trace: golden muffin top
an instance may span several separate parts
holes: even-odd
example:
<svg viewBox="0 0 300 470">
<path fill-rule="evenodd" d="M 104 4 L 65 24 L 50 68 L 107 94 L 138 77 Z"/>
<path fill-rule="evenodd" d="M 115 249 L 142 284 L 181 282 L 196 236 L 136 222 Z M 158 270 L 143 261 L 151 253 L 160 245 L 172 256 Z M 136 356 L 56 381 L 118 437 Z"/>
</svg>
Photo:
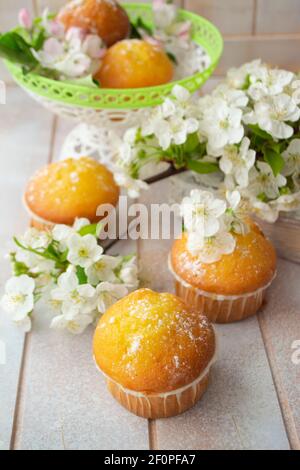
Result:
<svg viewBox="0 0 300 470">
<path fill-rule="evenodd" d="M 114 0 L 73 0 L 63 7 L 58 15 L 57 19 L 68 29 L 72 27 L 78 27 L 88 31 L 101 37 L 105 43 L 109 46 L 123 39 L 129 35 L 130 29 L 130 22 L 126 11 Z"/>
<path fill-rule="evenodd" d="M 94 338 L 94 356 L 97 364 L 104 374 L 124 387 L 134 391 L 148 393 L 163 393 L 175 390 L 191 383 L 204 371 L 211 361 L 215 352 L 215 338 L 214 331 L 207 318 L 188 307 L 180 298 L 168 293 L 157 293 L 147 289 L 141 289 L 132 293 L 115 304 L 104 314 L 97 327 Z"/>
<path fill-rule="evenodd" d="M 172 247 L 170 260 L 171 268 L 177 276 L 196 288 L 202 289 L 208 292 L 226 295 L 238 295 L 253 292 L 269 283 L 272 279 L 276 270 L 276 254 L 273 246 L 256 224 L 250 222 L 249 226 L 250 230 L 246 235 L 234 234 L 236 241 L 236 247 L 233 253 L 224 256 L 218 261 L 210 264 L 201 262 L 198 257 L 190 252 L 187 247 L 187 233 L 183 234 L 182 238 L 175 241 Z"/>
<path fill-rule="evenodd" d="M 142 40 L 134 39 L 120 41 L 106 52 L 99 70 L 95 76 L 96 79 L 100 81 L 102 87 L 109 88 L 138 88 L 161 85 L 170 81 L 173 76 L 174 68 L 172 63 L 164 51 L 157 46 Z"/>
<path fill-rule="evenodd" d="M 57 224 L 63 224 L 72 225 L 76 218 L 86 217 L 93 223 L 100 219 L 96 216 L 97 207 L 102 204 L 109 204 L 116 205 L 119 197 L 119 189 L 114 180 L 112 173 L 105 167 L 92 158 L 87 157 L 83 157 L 79 159 L 69 159 L 53 163 L 41 169 L 31 178 L 25 192 L 25 203 L 30 212 L 42 219 Z"/>
</svg>

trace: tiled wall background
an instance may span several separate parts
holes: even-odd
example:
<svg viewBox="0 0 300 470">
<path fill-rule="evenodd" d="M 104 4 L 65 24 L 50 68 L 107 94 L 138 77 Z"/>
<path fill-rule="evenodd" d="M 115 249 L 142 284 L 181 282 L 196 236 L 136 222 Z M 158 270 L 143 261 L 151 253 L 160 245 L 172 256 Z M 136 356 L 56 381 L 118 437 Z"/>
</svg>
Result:
<svg viewBox="0 0 300 470">
<path fill-rule="evenodd" d="M 228 68 L 259 57 L 270 64 L 294 70 L 300 70 L 300 0 L 176 0 L 178 4 L 207 18 L 217 25 L 223 34 L 225 42 L 224 54 L 215 75 L 223 75 Z M 16 11 L 22 6 L 26 5 L 36 12 L 47 6 L 55 10 L 65 3 L 65 0 L 0 0 L 0 30 L 9 28 L 15 23 Z M 146 2 L 151 2 L 151 0 L 139 0 Z"/>
</svg>

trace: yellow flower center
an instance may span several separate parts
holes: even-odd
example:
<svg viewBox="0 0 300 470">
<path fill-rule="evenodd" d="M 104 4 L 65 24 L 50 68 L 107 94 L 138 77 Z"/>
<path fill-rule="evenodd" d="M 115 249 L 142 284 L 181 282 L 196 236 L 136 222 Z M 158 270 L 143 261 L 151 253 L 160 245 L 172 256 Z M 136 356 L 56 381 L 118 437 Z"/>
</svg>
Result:
<svg viewBox="0 0 300 470">
<path fill-rule="evenodd" d="M 20 294 L 16 294 L 11 297 L 13 303 L 20 304 L 24 303 L 26 298 L 26 295 L 19 293 Z"/>
<path fill-rule="evenodd" d="M 88 258 L 89 256 L 89 251 L 84 247 L 83 247 L 79 249 L 78 253 L 81 258 Z"/>
</svg>

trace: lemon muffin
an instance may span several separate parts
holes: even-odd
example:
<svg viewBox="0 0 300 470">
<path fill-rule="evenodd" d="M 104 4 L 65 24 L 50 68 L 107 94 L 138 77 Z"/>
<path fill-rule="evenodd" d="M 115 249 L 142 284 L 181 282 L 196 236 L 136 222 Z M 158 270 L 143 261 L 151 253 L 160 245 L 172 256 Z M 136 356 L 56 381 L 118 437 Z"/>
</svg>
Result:
<svg viewBox="0 0 300 470">
<path fill-rule="evenodd" d="M 113 46 L 106 52 L 99 70 L 95 75 L 95 79 L 99 81 L 102 87 L 107 88 L 138 88 L 161 85 L 172 80 L 174 69 L 171 61 L 163 50 L 157 46 L 142 40 L 132 39 L 119 42 Z"/>
<path fill-rule="evenodd" d="M 205 314 L 212 322 L 225 323 L 240 320 L 255 314 L 262 305 L 266 290 L 274 278 L 276 271 L 276 253 L 271 243 L 255 223 L 247 220 L 249 231 L 244 234 L 233 233 L 237 245 L 232 253 L 223 255 L 220 260 L 212 263 L 204 263 L 200 261 L 198 256 L 190 252 L 188 248 L 188 236 L 185 232 L 182 237 L 174 242 L 169 259 L 169 267 L 175 278 L 176 294 L 200 312 Z"/>
<path fill-rule="evenodd" d="M 113 0 L 73 0 L 63 7 L 59 13 L 57 18 L 64 26 L 66 30 L 72 27 L 79 27 L 91 33 L 96 34 L 103 39 L 107 46 L 109 46 L 129 36 L 130 30 L 130 23 L 129 18 L 125 10 L 121 7 L 117 1 Z"/>
<path fill-rule="evenodd" d="M 119 196 L 119 189 L 114 180 L 112 173 L 105 167 L 92 158 L 87 157 L 83 157 L 78 159 L 68 159 L 53 163 L 41 169 L 31 178 L 25 191 L 24 200 L 25 206 L 32 220 L 32 225 L 40 229 L 47 227 L 51 228 L 55 224 L 60 224 L 73 225 L 76 218 L 87 218 L 93 223 L 98 222 L 99 218 L 96 214 L 98 206 L 102 204 L 110 204 L 116 207 Z"/>
<path fill-rule="evenodd" d="M 173 416 L 183 412 L 194 405 L 204 393 L 208 384 L 210 369 L 215 357 L 216 340 L 213 328 L 207 319 L 190 308 L 179 298 L 169 293 L 157 293 L 147 289 L 140 289 L 117 302 L 102 317 L 97 327 L 94 338 L 94 357 L 97 365 L 107 378 L 108 387 L 113 396 L 128 410 L 144 418 L 159 418 Z"/>
</svg>

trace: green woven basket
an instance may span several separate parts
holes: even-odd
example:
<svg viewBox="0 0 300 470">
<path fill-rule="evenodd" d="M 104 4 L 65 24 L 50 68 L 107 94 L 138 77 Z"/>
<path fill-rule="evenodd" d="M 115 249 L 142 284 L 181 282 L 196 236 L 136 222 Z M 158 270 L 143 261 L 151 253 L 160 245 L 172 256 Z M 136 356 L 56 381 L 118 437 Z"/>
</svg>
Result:
<svg viewBox="0 0 300 470">
<path fill-rule="evenodd" d="M 143 88 L 129 89 L 99 89 L 52 80 L 32 73 L 24 74 L 19 66 L 6 61 L 6 65 L 15 81 L 33 95 L 52 101 L 59 102 L 71 106 L 94 109 L 113 109 L 126 110 L 142 108 L 158 105 L 169 95 L 173 87 L 177 83 L 185 87 L 192 93 L 199 89 L 212 73 L 216 67 L 223 50 L 223 42 L 221 34 L 216 27 L 204 18 L 184 10 L 179 10 L 179 19 L 192 21 L 193 40 L 204 48 L 210 57 L 211 65 L 204 71 L 178 81 L 159 86 Z M 132 21 L 141 16 L 144 22 L 150 27 L 153 23 L 152 5 L 129 3 L 124 5 Z"/>
</svg>

